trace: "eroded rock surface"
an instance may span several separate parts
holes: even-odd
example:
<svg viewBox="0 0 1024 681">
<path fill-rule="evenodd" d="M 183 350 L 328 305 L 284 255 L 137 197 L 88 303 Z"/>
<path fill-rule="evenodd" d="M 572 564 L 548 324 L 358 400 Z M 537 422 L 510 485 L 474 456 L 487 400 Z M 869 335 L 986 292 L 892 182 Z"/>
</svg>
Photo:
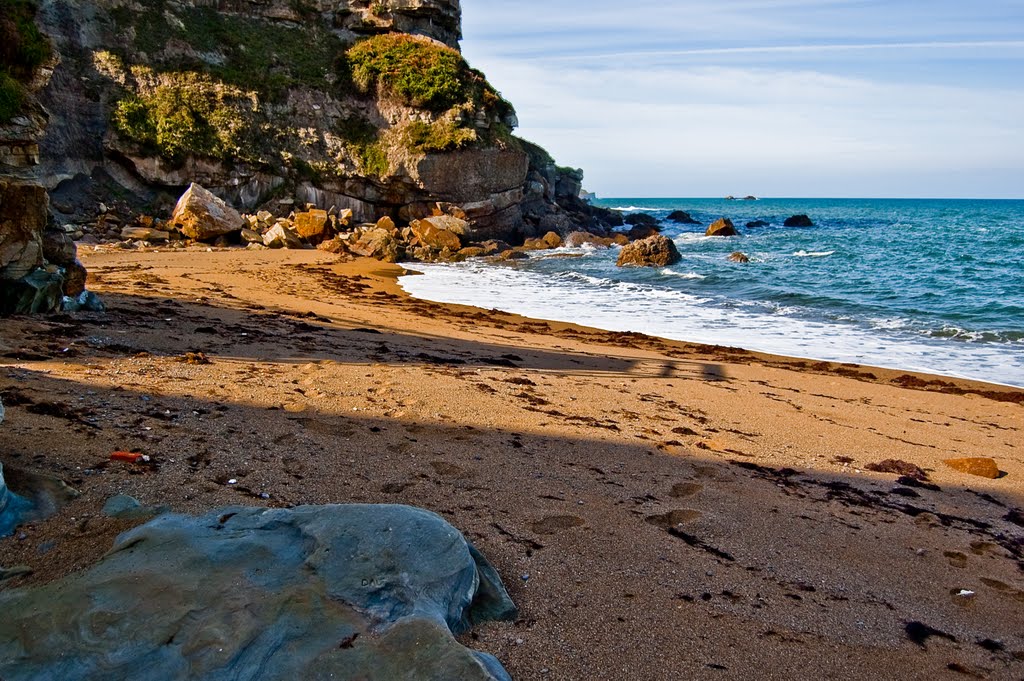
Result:
<svg viewBox="0 0 1024 681">
<path fill-rule="evenodd" d="M 659 235 L 655 235 L 629 244 L 623 247 L 616 264 L 621 267 L 630 266 L 669 266 L 679 261 L 681 257 L 672 239 Z"/>
<path fill-rule="evenodd" d="M 44 586 L 0 592 L 0 678 L 12 681 L 55 677 L 67 681 L 121 678 L 144 679 L 365 679 L 369 680 L 432 679 L 499 681 L 510 679 L 495 657 L 464 648 L 453 636 L 484 620 L 514 618 L 516 610 L 494 570 L 456 529 L 431 512 L 404 506 L 355 505 L 270 509 L 231 507 L 200 517 L 165 515 L 120 536 L 111 552 L 92 569 Z"/>
</svg>

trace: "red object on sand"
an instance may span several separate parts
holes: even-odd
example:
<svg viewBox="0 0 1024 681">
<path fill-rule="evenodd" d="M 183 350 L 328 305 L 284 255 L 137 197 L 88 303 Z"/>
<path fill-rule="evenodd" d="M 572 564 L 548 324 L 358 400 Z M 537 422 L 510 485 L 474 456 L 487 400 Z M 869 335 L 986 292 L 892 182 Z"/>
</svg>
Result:
<svg viewBox="0 0 1024 681">
<path fill-rule="evenodd" d="M 144 456 L 140 453 L 138 453 L 123 451 L 116 451 L 111 454 L 110 459 L 117 461 L 124 461 L 134 463 L 140 460 Z"/>
</svg>

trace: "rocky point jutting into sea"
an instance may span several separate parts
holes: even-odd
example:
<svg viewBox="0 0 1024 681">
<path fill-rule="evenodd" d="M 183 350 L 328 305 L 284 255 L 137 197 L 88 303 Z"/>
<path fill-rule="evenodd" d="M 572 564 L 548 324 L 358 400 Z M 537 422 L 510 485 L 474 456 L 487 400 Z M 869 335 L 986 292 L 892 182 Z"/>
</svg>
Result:
<svg viewBox="0 0 1024 681">
<path fill-rule="evenodd" d="M 579 201 L 582 171 L 558 167 L 543 149 L 511 135 L 517 123 L 514 108 L 459 55 L 460 5 L 446 0 L 201 2 L 195 1 L 149 3 L 3 0 L 15 20 L 4 24 L 10 63 L 3 72 L 4 106 L 0 113 L 0 174 L 4 220 L 0 233 L 4 310 L 50 310 L 83 292 L 84 274 L 70 238 L 120 236 L 127 225 L 183 238 L 166 220 L 178 196 L 194 181 L 238 209 L 267 217 L 248 225 L 262 231 L 295 210 L 316 209 L 344 217 L 341 227 L 385 221 L 389 231 L 427 217 L 452 217 L 463 245 L 491 239 L 514 243 L 553 231 L 565 234 L 580 229 L 603 231 L 617 217 Z"/>
</svg>

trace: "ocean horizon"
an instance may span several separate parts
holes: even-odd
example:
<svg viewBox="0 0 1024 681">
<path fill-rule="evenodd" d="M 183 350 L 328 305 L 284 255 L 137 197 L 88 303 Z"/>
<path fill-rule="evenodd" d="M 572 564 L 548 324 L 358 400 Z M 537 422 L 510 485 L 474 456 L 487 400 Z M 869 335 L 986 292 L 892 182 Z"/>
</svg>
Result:
<svg viewBox="0 0 1024 681">
<path fill-rule="evenodd" d="M 643 212 L 659 220 L 663 234 L 673 239 L 683 259 L 664 268 L 616 268 L 617 248 L 565 248 L 531 253 L 528 260 L 497 264 L 477 260 L 454 264 L 416 264 L 417 275 L 399 280 L 411 295 L 433 301 L 466 304 L 616 331 L 635 331 L 677 340 L 724 345 L 806 359 L 846 362 L 1024 387 L 1024 199 L 931 199 L 651 198 L 596 198 L 593 204 L 629 214 Z M 707 225 L 722 216 L 732 219 L 741 236 L 724 238 L 703 236 Z M 684 210 L 701 224 L 679 224 L 666 220 L 670 212 Z M 784 227 L 786 217 L 808 214 L 814 227 Z M 748 263 L 731 263 L 727 257 L 736 250 L 750 257 Z M 748 228 L 755 220 L 768 224 Z"/>
</svg>

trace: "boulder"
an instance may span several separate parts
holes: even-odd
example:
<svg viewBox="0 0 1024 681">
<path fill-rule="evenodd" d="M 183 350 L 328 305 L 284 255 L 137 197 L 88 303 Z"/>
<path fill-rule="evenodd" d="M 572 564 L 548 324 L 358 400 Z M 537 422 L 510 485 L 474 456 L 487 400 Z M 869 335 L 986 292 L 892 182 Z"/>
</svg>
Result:
<svg viewBox="0 0 1024 681">
<path fill-rule="evenodd" d="M 47 225 L 48 197 L 45 189 L 37 185 L 16 183 L 0 178 L 0 280 L 17 280 L 26 276 L 35 268 L 43 263 L 43 252 L 42 235 Z"/>
<path fill-rule="evenodd" d="M 480 246 L 485 249 L 485 254 L 490 255 L 511 251 L 513 247 L 504 241 L 498 240 L 488 240 L 481 243 Z"/>
<path fill-rule="evenodd" d="M 0 463 L 0 537 L 9 536 L 31 510 L 32 504 L 27 500 L 11 492 L 7 486 L 4 478 L 2 461 Z"/>
<path fill-rule="evenodd" d="M 639 225 L 656 227 L 660 224 L 657 218 L 645 213 L 636 213 L 625 216 L 624 220 L 625 224 L 636 226 Z"/>
<path fill-rule="evenodd" d="M 278 248 L 299 249 L 305 245 L 300 238 L 289 228 L 284 223 L 278 222 L 267 231 L 262 237 L 263 244 L 269 248 Z"/>
<path fill-rule="evenodd" d="M 675 211 L 669 214 L 666 219 L 669 221 L 680 224 L 700 224 L 700 222 L 692 218 L 687 212 L 679 210 L 680 211 Z"/>
<path fill-rule="evenodd" d="M 560 247 L 563 243 L 561 238 L 556 232 L 547 232 L 543 237 L 537 238 L 526 239 L 522 247 L 523 250 L 545 250 L 554 249 Z"/>
<path fill-rule="evenodd" d="M 479 257 L 486 255 L 486 251 L 483 247 L 473 246 L 471 247 L 466 247 L 458 251 L 456 255 L 463 259 Z"/>
<path fill-rule="evenodd" d="M 349 226 L 353 217 L 353 210 L 348 208 L 339 210 L 335 218 L 336 227 L 338 229 Z"/>
<path fill-rule="evenodd" d="M 77 297 L 85 291 L 87 278 L 87 270 L 81 262 L 77 260 L 65 267 L 63 287 L 63 292 L 64 296 Z"/>
<path fill-rule="evenodd" d="M 623 246 L 616 263 L 618 267 L 635 266 L 669 266 L 679 261 L 681 257 L 674 243 L 668 238 L 660 235 L 656 235 Z"/>
<path fill-rule="evenodd" d="M 4 281 L 0 287 L 0 315 L 21 314 L 34 314 L 50 312 L 58 309 L 64 295 L 64 278 L 59 270 L 51 271 L 39 267 L 17 281 Z"/>
<path fill-rule="evenodd" d="M 577 248 L 586 245 L 601 246 L 606 247 L 613 243 L 613 239 L 606 237 L 602 237 L 583 231 L 576 231 L 567 235 L 564 242 L 564 245 L 571 248 Z"/>
<path fill-rule="evenodd" d="M 254 229 L 246 228 L 241 229 L 241 238 L 244 243 L 254 243 L 263 244 L 263 235 Z"/>
<path fill-rule="evenodd" d="M 727 218 L 721 218 L 711 224 L 706 231 L 706 236 L 722 236 L 720 237 L 735 236 L 738 234 L 731 220 Z"/>
<path fill-rule="evenodd" d="M 356 241 L 348 245 L 348 250 L 357 255 L 374 258 L 391 263 L 397 262 L 402 254 L 399 247 L 399 243 L 394 234 L 384 229 L 373 228 L 362 233 Z"/>
<path fill-rule="evenodd" d="M 762 220 L 751 221 L 746 223 L 746 228 L 759 228 L 769 226 L 770 223 Z"/>
<path fill-rule="evenodd" d="M 737 251 L 732 253 L 727 257 L 730 262 L 741 263 L 749 263 L 751 259 L 747 255 L 741 252 Z"/>
<path fill-rule="evenodd" d="M 494 568 L 454 527 L 429 511 L 403 506 L 351 505 L 276 509 L 228 507 L 198 518 L 167 513 L 118 537 L 111 551 L 91 568 L 42 586 L 0 591 L 0 677 L 13 681 L 50 678 L 72 681 L 91 679 L 309 679 L 460 679 L 466 681 L 509 681 L 496 657 L 464 647 L 454 638 L 482 621 L 514 619 L 517 611 Z"/>
<path fill-rule="evenodd" d="M 177 225 L 185 236 L 198 241 L 212 240 L 220 236 L 241 230 L 245 222 L 238 212 L 200 185 L 192 183 L 179 200 L 174 210 L 171 222 Z"/>
<path fill-rule="evenodd" d="M 413 234 L 420 245 L 430 249 L 439 251 L 447 248 L 455 253 L 463 247 L 458 234 L 447 227 L 450 226 L 466 226 L 466 222 L 453 217 L 443 216 L 436 216 L 413 221 L 409 226 Z"/>
<path fill-rule="evenodd" d="M 44 232 L 42 236 L 43 254 L 47 262 L 63 266 L 67 266 L 77 261 L 77 247 L 71 236 L 61 231 L 49 230 Z"/>
<path fill-rule="evenodd" d="M 348 252 L 348 248 L 345 240 L 339 236 L 335 236 L 334 238 L 326 240 L 317 245 L 317 249 L 326 252 L 334 254 L 340 254 Z"/>
<path fill-rule="evenodd" d="M 167 241 L 170 237 L 170 233 L 166 231 L 151 228 L 126 226 L 121 231 L 121 238 L 125 240 L 138 240 L 150 242 L 158 242 Z"/>
<path fill-rule="evenodd" d="M 379 229 L 382 229 L 394 234 L 398 231 L 394 221 L 390 216 L 382 216 L 377 222 L 375 226 Z"/>
<path fill-rule="evenodd" d="M 630 231 L 626 235 L 629 241 L 633 241 L 642 240 L 660 234 L 660 227 L 656 225 L 636 225 L 630 229 Z"/>
<path fill-rule="evenodd" d="M 802 214 L 792 216 L 786 219 L 783 226 L 790 227 L 813 227 L 815 223 L 806 215 Z"/>
<path fill-rule="evenodd" d="M 970 475 L 991 479 L 998 479 L 1002 474 L 998 467 L 997 463 L 991 458 L 961 458 L 944 460 L 943 463 L 954 470 Z"/>
<path fill-rule="evenodd" d="M 315 245 L 319 243 L 330 236 L 330 228 L 328 212 L 324 210 L 314 209 L 306 212 L 296 213 L 294 220 L 294 228 L 299 237 L 305 239 L 310 243 Z"/>
</svg>

